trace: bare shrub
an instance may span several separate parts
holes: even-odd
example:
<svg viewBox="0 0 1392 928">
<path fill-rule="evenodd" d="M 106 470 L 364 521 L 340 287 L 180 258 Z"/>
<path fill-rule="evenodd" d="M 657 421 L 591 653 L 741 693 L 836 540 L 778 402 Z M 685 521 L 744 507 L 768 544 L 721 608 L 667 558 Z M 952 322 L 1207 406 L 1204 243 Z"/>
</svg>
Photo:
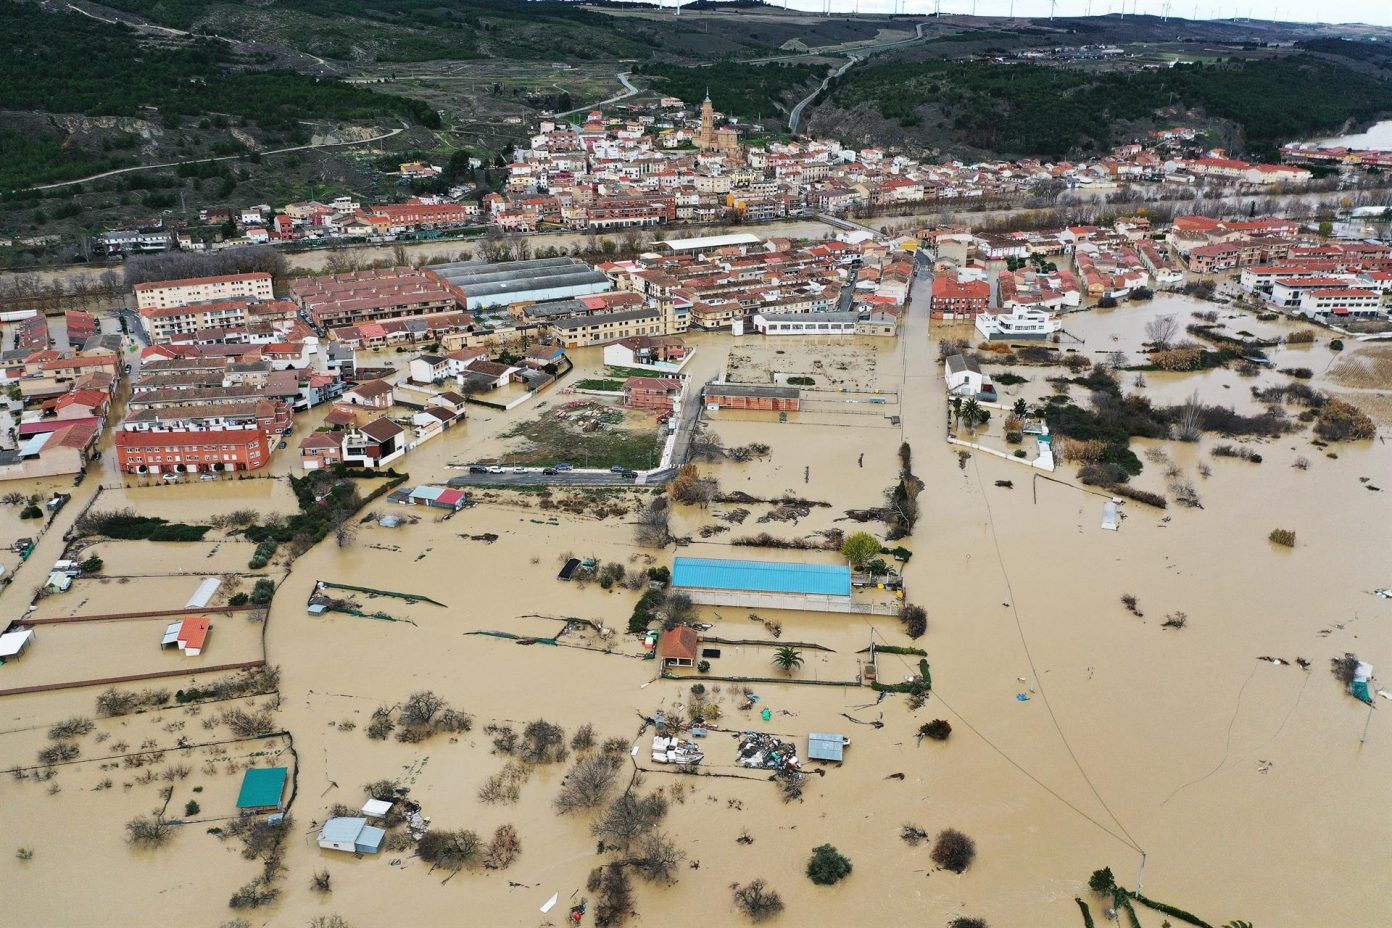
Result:
<svg viewBox="0 0 1392 928">
<path fill-rule="evenodd" d="M 742 912 L 756 922 L 764 921 L 777 915 L 783 911 L 785 905 L 777 892 L 767 887 L 766 882 L 760 878 L 743 885 L 733 883 L 732 888 L 735 905 Z"/>
<path fill-rule="evenodd" d="M 172 835 L 173 826 L 161 817 L 153 814 L 146 816 L 140 816 L 130 820 L 125 825 L 127 842 L 134 846 L 145 848 L 157 848 L 163 846 Z"/>
<path fill-rule="evenodd" d="M 91 732 L 95 726 L 92 720 L 82 717 L 73 717 L 52 726 L 48 733 L 48 737 L 54 740 L 79 737 Z"/>
<path fill-rule="evenodd" d="M 312 875 L 311 882 L 311 888 L 319 893 L 326 894 L 332 892 L 331 881 L 331 874 L 326 870 L 318 870 Z"/>
<path fill-rule="evenodd" d="M 68 762 L 76 759 L 80 754 L 80 749 L 74 742 L 63 741 L 47 746 L 39 751 L 38 756 L 39 763 L 46 765 L 51 765 Z"/>
<path fill-rule="evenodd" d="M 239 910 L 244 909 L 254 909 L 271 904 L 279 897 L 280 891 L 263 878 L 258 877 L 238 889 L 229 900 L 229 907 Z"/>
<path fill-rule="evenodd" d="M 227 724 L 235 736 L 243 738 L 250 738 L 274 731 L 276 726 L 272 713 L 268 710 L 262 710 L 253 714 L 238 708 L 224 711 L 221 716 L 223 722 Z"/>
<path fill-rule="evenodd" d="M 1272 530 L 1269 536 L 1269 541 L 1276 544 L 1288 547 L 1294 547 L 1296 539 L 1296 532 L 1292 530 L 1276 528 Z"/>
<path fill-rule="evenodd" d="M 665 496 L 657 496 L 640 509 L 635 526 L 635 541 L 643 547 L 664 548 L 671 540 L 669 524 L 670 508 Z"/>
<path fill-rule="evenodd" d="M 396 726 L 391 714 L 391 708 L 386 706 L 380 706 L 374 710 L 367 728 L 367 734 L 370 739 L 377 740 L 384 740 L 389 736 Z"/>
<path fill-rule="evenodd" d="M 446 704 L 445 700 L 430 691 L 421 691 L 412 694 L 403 705 L 400 714 L 400 720 L 403 725 L 418 727 L 430 726 L 433 722 L 436 714 L 442 710 Z"/>
<path fill-rule="evenodd" d="M 901 826 L 900 836 L 903 841 L 911 846 L 917 846 L 929 838 L 928 832 L 911 823 L 907 823 Z"/>
<path fill-rule="evenodd" d="M 1166 620 L 1162 623 L 1162 627 L 1167 628 L 1182 629 L 1187 627 L 1188 615 L 1180 610 L 1167 615 Z"/>
<path fill-rule="evenodd" d="M 919 638 L 926 632 L 927 616 L 926 610 L 920 606 L 912 604 L 906 604 L 900 611 L 900 619 L 904 626 L 905 633 L 911 638 Z"/>
<path fill-rule="evenodd" d="M 956 829 L 945 829 L 938 836 L 931 854 L 932 858 L 940 867 L 956 873 L 962 873 L 970 866 L 976 854 L 974 840 Z"/>
<path fill-rule="evenodd" d="M 521 845 L 515 829 L 511 824 L 503 824 L 496 829 L 493 837 L 484 853 L 483 860 L 484 866 L 489 869 L 505 869 L 512 864 L 520 853 Z"/>
<path fill-rule="evenodd" d="M 489 804 L 511 804 L 517 802 L 520 797 L 520 787 L 530 777 L 530 771 L 525 765 L 511 760 L 500 772 L 490 776 L 480 788 L 478 795 L 480 801 Z"/>
<path fill-rule="evenodd" d="M 417 844 L 417 854 L 433 867 L 449 870 L 457 871 L 478 861 L 482 848 L 480 840 L 475 832 L 463 829 L 454 831 L 438 830 L 428 831 Z"/>
<path fill-rule="evenodd" d="M 577 751 L 584 751 L 594 746 L 596 740 L 593 725 L 589 723 L 583 723 L 576 731 L 571 740 L 571 749 Z"/>
</svg>

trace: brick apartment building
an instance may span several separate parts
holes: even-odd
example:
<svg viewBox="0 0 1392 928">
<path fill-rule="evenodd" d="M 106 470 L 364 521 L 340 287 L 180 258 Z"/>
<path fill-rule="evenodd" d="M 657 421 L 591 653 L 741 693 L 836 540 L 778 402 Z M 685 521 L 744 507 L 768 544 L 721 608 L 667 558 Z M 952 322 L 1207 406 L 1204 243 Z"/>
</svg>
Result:
<svg viewBox="0 0 1392 928">
<path fill-rule="evenodd" d="M 259 301 L 270 301 L 274 299 L 271 274 L 261 272 L 141 283 L 133 286 L 139 310 L 158 309 L 241 298 Z"/>
<path fill-rule="evenodd" d="M 431 270 L 396 267 L 321 277 L 296 279 L 291 285 L 293 299 L 318 327 L 325 328 L 351 326 L 378 320 L 464 311 L 467 305 L 465 292 Z"/>
<path fill-rule="evenodd" d="M 939 273 L 934 279 L 930 315 L 931 319 L 974 318 L 978 313 L 986 311 L 989 305 L 991 289 L 988 282 L 973 280 L 960 280 L 954 272 Z"/>
</svg>

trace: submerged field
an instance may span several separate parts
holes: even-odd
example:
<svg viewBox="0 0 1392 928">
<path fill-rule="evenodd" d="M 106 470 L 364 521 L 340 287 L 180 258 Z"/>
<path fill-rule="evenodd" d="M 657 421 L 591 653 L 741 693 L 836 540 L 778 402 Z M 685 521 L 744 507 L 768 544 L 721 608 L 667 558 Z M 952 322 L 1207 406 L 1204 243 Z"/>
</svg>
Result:
<svg viewBox="0 0 1392 928">
<path fill-rule="evenodd" d="M 720 490 L 708 504 L 673 505 L 667 528 L 690 546 L 641 546 L 635 526 L 652 490 L 479 490 L 479 504 L 453 515 L 422 509 L 396 529 L 366 521 L 345 546 L 329 537 L 287 566 L 280 552 L 266 570 L 280 581 L 265 624 L 265 659 L 279 669 L 278 696 L 241 697 L 101 718 L 92 689 L 0 698 L 6 766 L 35 766 L 41 748 L 68 739 L 80 748 L 74 763 L 5 779 L 0 825 L 13 848 L 0 855 L 12 918 L 27 924 L 145 925 L 157 894 L 163 918 L 212 926 L 233 918 L 286 925 L 336 913 L 355 926 L 459 918 L 494 924 L 560 924 L 582 898 L 591 925 L 601 893 L 588 887 L 592 869 L 625 857 L 596 847 L 605 804 L 625 789 L 666 800 L 655 831 L 671 839 L 665 865 L 631 870 L 633 923 L 743 924 L 729 887 L 763 878 L 786 905 L 776 924 L 944 923 L 963 915 L 997 925 L 1080 926 L 1076 896 L 1104 909 L 1085 881 L 1103 865 L 1132 888 L 1145 851 L 1145 893 L 1212 922 L 1362 924 L 1391 919 L 1377 853 L 1347 855 L 1336 873 L 1318 864 L 1338 847 L 1375 847 L 1392 823 L 1381 795 L 1392 766 L 1392 733 L 1355 702 L 1327 669 L 1346 650 L 1383 665 L 1392 648 L 1385 603 L 1388 494 L 1373 491 L 1392 462 L 1381 440 L 1313 445 L 1309 427 L 1241 443 L 1261 450 L 1262 464 L 1213 454 L 1228 438 L 1132 440 L 1143 467 L 1134 483 L 1172 498 L 1164 511 L 1128 501 L 1118 533 L 1101 530 L 1103 499 L 1066 464 L 1053 474 L 949 446 L 937 343 L 961 331 L 929 326 L 917 298 L 900 341 L 826 345 L 702 336 L 689 374 L 702 383 L 735 358 L 743 371 L 818 376 L 813 360 L 842 380 L 808 387 L 840 398 L 787 417 L 719 411 L 704 420 L 727 454 L 696 465 Z M 822 544 L 833 531 L 886 534 L 887 525 L 847 515 L 881 506 L 898 478 L 904 441 L 923 489 L 904 573 L 907 600 L 928 609 L 927 634 L 911 640 L 895 616 L 700 607 L 695 615 L 722 644 L 709 675 L 771 678 L 748 685 L 663 679 L 626 628 L 649 571 L 683 555 L 840 563 Z M 470 830 L 486 845 L 512 825 L 521 849 L 506 867 L 434 868 L 405 843 L 362 858 L 317 847 L 318 828 L 337 805 L 358 809 L 380 779 L 397 780 L 437 832 Z M 266 871 L 265 858 L 245 859 L 241 839 L 208 832 L 229 827 L 241 765 L 288 765 L 298 785 L 271 901 L 243 913 L 227 907 L 233 894 Z M 225 564 L 213 540 L 183 549 L 101 541 L 110 576 L 61 595 L 88 602 L 183 604 L 194 578 L 140 576 Z M 521 452 L 516 430 L 550 426 L 567 396 L 550 395 L 508 414 L 487 409 L 404 459 L 414 483 L 446 480 L 459 464 Z M 775 734 L 803 749 L 812 730 L 849 736 L 844 764 L 820 766 L 791 802 L 765 772 L 736 765 L 736 732 Z M 1179 404 L 1191 395 L 1250 414 L 1263 408 L 1251 393 L 1291 379 L 1269 369 L 1252 378 L 1221 368 L 1193 374 L 1146 373 L 1141 391 L 1156 404 Z M 1120 350 L 1136 363 L 1148 318 L 1210 308 L 1175 296 L 1148 305 L 1068 318 L 1076 352 L 1098 359 Z M 924 705 L 857 685 L 871 642 L 927 651 L 933 688 Z M 645 717 L 687 717 L 696 705 L 712 726 L 694 776 L 650 763 Z M 1338 374 L 1379 352 L 1353 344 L 1337 357 L 1323 343 L 1279 348 L 1276 367 L 1311 367 L 1311 386 L 1332 392 L 1387 389 Z M 598 805 L 563 812 L 555 806 L 578 757 L 602 757 L 609 738 L 619 771 Z M 905 824 L 933 835 L 953 827 L 975 839 L 977 859 L 960 875 L 934 866 L 929 845 L 904 842 Z M 358 612 L 308 616 L 304 605 L 320 580 L 429 597 L 441 604 L 352 592 Z M 120 490 L 118 501 L 191 522 L 202 486 Z M 201 808 L 158 849 L 129 846 L 125 823 L 160 807 L 180 818 L 191 799 Z M 295 511 L 280 481 L 209 483 L 209 511 L 230 511 L 243 491 L 268 508 Z M 431 690 L 468 719 L 400 734 L 412 693 Z M 853 862 L 852 874 L 835 886 L 814 886 L 803 872 L 812 848 L 830 842 Z M 21 665 L 27 677 L 65 674 L 64 646 L 41 634 Z M 1038 403 L 1066 369 L 1010 367 L 1024 378 L 1001 396 Z M 281 737 L 214 746 L 264 707 Z M 899 684 L 918 671 L 915 654 L 880 654 L 880 679 Z M 597 578 L 583 583 L 555 579 L 566 557 L 597 559 Z M 50 740 L 48 727 L 71 716 L 93 718 L 93 731 Z M 786 675 L 771 660 L 781 644 L 799 643 L 803 665 Z M 116 757 L 115 743 L 166 752 L 138 768 Z M 542 719 L 562 732 L 529 754 L 528 726 Z M 0 601 L 15 616 L 34 580 L 26 575 Z M 1178 505 L 1168 485 L 1192 481 L 1203 508 Z M 597 349 L 577 352 L 577 378 L 603 372 Z M 938 718 L 952 725 L 946 742 L 918 738 L 919 727 Z M 396 724 L 384 739 L 368 736 L 380 708 Z M 734 544 L 761 534 L 804 550 Z M 1251 318 L 1224 320 L 1230 329 L 1270 335 Z M 1267 541 L 1274 527 L 1296 532 L 1292 549 Z M 845 403 L 879 389 L 892 405 Z M 1163 916 L 1140 908 L 1141 924 L 1161 925 Z M 547 916 L 537 910 L 555 892 L 561 901 Z"/>
</svg>

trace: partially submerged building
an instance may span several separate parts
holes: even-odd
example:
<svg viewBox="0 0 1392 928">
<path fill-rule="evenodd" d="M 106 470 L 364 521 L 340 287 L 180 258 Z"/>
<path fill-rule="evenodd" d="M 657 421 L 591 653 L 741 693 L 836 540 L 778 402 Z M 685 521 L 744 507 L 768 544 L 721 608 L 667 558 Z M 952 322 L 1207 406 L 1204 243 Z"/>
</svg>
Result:
<svg viewBox="0 0 1392 928">
<path fill-rule="evenodd" d="M 236 806 L 241 814 L 249 814 L 283 811 L 282 800 L 285 785 L 288 778 L 288 769 L 284 767 L 259 768 L 253 767 L 245 770 Z"/>
<path fill-rule="evenodd" d="M 753 384 L 710 383 L 703 389 L 703 400 L 708 409 L 734 409 L 776 411 L 780 412 L 799 411 L 801 392 L 795 387 Z"/>
<path fill-rule="evenodd" d="M 205 617 L 189 617 L 169 624 L 161 641 L 161 649 L 176 648 L 188 656 L 198 656 L 204 647 L 212 626 L 211 621 Z"/>
<path fill-rule="evenodd" d="M 822 611 L 852 611 L 851 570 L 845 565 L 677 557 L 674 563 L 671 588 L 689 595 L 695 604 Z"/>
<path fill-rule="evenodd" d="M 366 817 L 345 817 L 328 818 L 319 834 L 318 843 L 321 848 L 337 850 L 353 853 L 376 853 L 380 851 L 385 835 L 385 830 L 379 827 L 370 825 Z"/>
</svg>

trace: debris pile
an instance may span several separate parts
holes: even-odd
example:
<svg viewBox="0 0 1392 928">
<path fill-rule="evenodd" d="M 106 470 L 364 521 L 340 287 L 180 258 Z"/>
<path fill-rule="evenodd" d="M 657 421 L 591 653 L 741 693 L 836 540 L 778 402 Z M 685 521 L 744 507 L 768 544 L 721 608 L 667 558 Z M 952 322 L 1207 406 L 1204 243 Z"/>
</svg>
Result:
<svg viewBox="0 0 1392 928">
<path fill-rule="evenodd" d="M 777 770 L 796 770 L 801 766 L 795 746 L 772 735 L 754 732 L 745 732 L 740 738 L 737 762 L 742 766 L 754 768 Z"/>
</svg>

